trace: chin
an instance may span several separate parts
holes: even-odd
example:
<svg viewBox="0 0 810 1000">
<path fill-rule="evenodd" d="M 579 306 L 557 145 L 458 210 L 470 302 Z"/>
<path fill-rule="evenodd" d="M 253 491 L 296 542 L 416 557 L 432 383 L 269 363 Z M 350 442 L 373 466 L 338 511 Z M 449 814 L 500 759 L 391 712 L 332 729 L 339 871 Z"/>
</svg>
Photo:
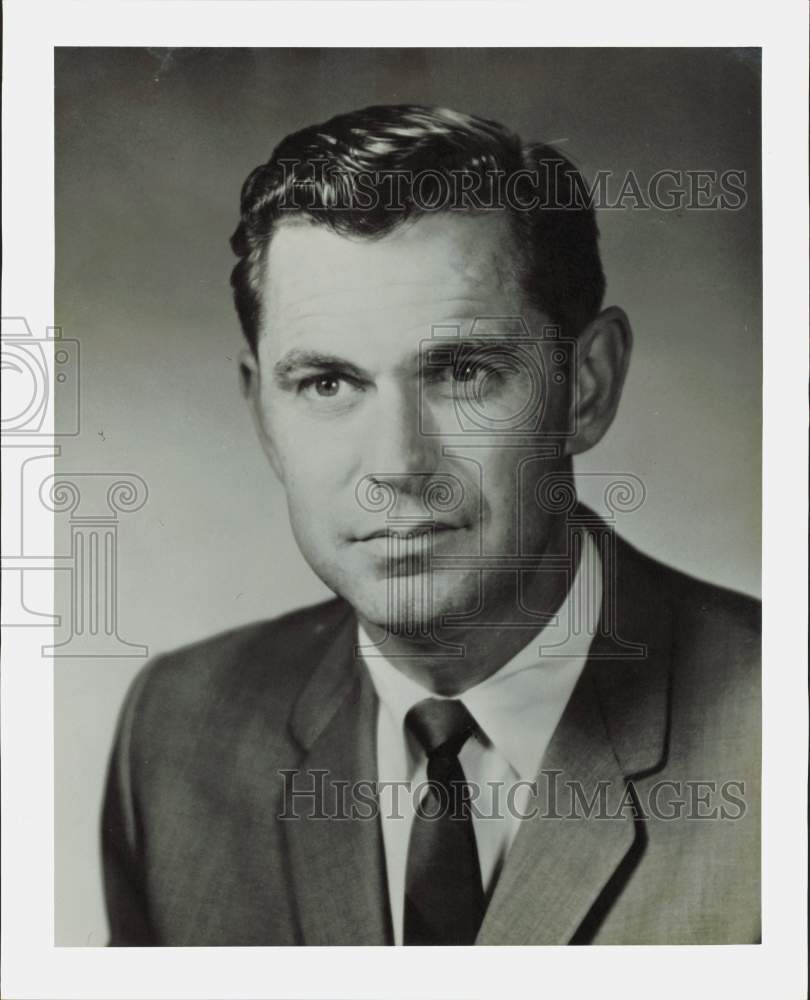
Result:
<svg viewBox="0 0 810 1000">
<path fill-rule="evenodd" d="M 479 597 L 478 574 L 463 579 L 459 573 L 442 573 L 434 571 L 431 575 L 420 573 L 394 576 L 358 587 L 357 581 L 339 591 L 365 620 L 382 629 L 418 639 L 436 633 L 446 616 L 468 613 L 476 608 Z"/>
</svg>

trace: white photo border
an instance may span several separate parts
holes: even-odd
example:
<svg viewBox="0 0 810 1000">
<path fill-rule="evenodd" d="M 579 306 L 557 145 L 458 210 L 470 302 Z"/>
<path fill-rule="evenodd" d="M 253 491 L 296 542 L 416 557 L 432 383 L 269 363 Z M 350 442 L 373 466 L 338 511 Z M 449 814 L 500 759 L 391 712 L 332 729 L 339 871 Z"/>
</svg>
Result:
<svg viewBox="0 0 810 1000">
<path fill-rule="evenodd" d="M 756 946 L 535 948 L 531 947 L 454 949 L 452 962 L 442 949 L 346 948 L 261 948 L 119 949 L 54 947 L 53 661 L 41 657 L 43 629 L 9 629 L 4 634 L 2 685 L 3 834 L 2 935 L 3 993 L 16 998 L 283 998 L 485 997 L 541 991 L 547 995 L 679 998 L 685 993 L 759 998 L 775 991 L 787 999 L 806 995 L 807 754 L 807 248 L 807 7 L 801 0 L 772 5 L 683 0 L 675 10 L 639 2 L 494 3 L 488 0 L 433 2 L 174 2 L 51 3 L 9 0 L 4 4 L 3 159 L 3 315 L 25 316 L 36 333 L 53 325 L 54 210 L 53 83 L 55 46 L 240 46 L 373 47 L 645 46 L 762 47 L 763 59 L 764 360 L 763 529 L 764 658 L 763 767 L 763 944 Z M 42 511 L 37 529 L 44 551 L 52 551 L 53 519 Z"/>
</svg>

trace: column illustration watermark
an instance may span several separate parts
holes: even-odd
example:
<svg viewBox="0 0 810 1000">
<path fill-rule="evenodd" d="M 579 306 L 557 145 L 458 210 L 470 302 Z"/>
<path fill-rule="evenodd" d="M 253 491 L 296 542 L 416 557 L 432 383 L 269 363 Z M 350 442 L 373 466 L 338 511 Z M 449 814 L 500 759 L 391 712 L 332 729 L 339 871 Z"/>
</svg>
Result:
<svg viewBox="0 0 810 1000">
<path fill-rule="evenodd" d="M 119 515 L 139 511 L 149 497 L 145 481 L 135 473 L 98 471 L 50 472 L 52 462 L 62 456 L 61 438 L 75 438 L 81 433 L 80 392 L 81 358 L 79 340 L 64 337 L 60 327 L 48 327 L 44 337 L 37 337 L 24 317 L 2 318 L 2 419 L 0 445 L 5 466 L 3 481 L 4 531 L 1 567 L 3 588 L 2 621 L 3 627 L 48 628 L 66 627 L 67 635 L 61 641 L 41 646 L 43 656 L 147 657 L 149 650 L 145 644 L 126 641 L 119 633 Z M 68 614 L 64 616 L 38 609 L 29 594 L 43 581 L 52 581 L 56 572 L 66 573 Z M 51 514 L 69 518 L 70 550 L 60 555 L 54 551 Z M 43 546 L 43 536 L 52 542 Z"/>
</svg>

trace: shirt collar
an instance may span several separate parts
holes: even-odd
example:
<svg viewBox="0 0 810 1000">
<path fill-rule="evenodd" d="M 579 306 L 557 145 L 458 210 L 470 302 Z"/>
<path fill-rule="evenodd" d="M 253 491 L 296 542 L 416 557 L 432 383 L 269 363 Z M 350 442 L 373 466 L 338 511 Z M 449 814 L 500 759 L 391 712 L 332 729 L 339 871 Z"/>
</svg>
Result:
<svg viewBox="0 0 810 1000">
<path fill-rule="evenodd" d="M 534 779 L 539 764 L 537 752 L 538 740 L 547 739 L 556 725 L 586 660 L 592 639 L 597 629 L 601 610 L 602 590 L 601 559 L 589 532 L 584 532 L 582 554 L 572 585 L 553 620 L 497 672 L 458 696 L 491 742 L 523 780 Z M 398 731 L 404 734 L 404 719 L 411 707 L 427 697 L 440 697 L 400 671 L 386 658 L 378 654 L 363 656 L 378 698 Z M 358 645 L 367 648 L 374 646 L 363 628 L 358 625 Z"/>
</svg>

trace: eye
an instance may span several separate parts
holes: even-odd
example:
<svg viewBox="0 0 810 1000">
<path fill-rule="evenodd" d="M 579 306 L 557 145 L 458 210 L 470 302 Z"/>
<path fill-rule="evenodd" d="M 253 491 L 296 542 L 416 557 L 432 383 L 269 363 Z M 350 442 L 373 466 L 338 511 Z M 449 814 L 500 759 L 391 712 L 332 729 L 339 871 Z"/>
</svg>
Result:
<svg viewBox="0 0 810 1000">
<path fill-rule="evenodd" d="M 317 404 L 338 403 L 349 403 L 358 392 L 362 391 L 362 386 L 358 381 L 338 372 L 328 372 L 304 377 L 298 384 L 298 394 L 311 402 Z"/>
<path fill-rule="evenodd" d="M 477 398 L 501 391 L 509 378 L 514 375 L 516 369 L 512 359 L 486 355 L 481 357 L 469 357 L 461 359 L 453 370 L 453 381 L 456 386 L 462 387 L 465 396 L 471 393 Z"/>
<path fill-rule="evenodd" d="M 322 397 L 333 397 L 337 395 L 340 388 L 341 380 L 334 376 L 321 376 L 316 379 L 312 386 L 316 394 Z"/>
<path fill-rule="evenodd" d="M 458 382 L 470 382 L 478 378 L 487 373 L 485 368 L 480 361 L 469 360 L 461 363 L 454 371 L 454 379 Z"/>
</svg>

